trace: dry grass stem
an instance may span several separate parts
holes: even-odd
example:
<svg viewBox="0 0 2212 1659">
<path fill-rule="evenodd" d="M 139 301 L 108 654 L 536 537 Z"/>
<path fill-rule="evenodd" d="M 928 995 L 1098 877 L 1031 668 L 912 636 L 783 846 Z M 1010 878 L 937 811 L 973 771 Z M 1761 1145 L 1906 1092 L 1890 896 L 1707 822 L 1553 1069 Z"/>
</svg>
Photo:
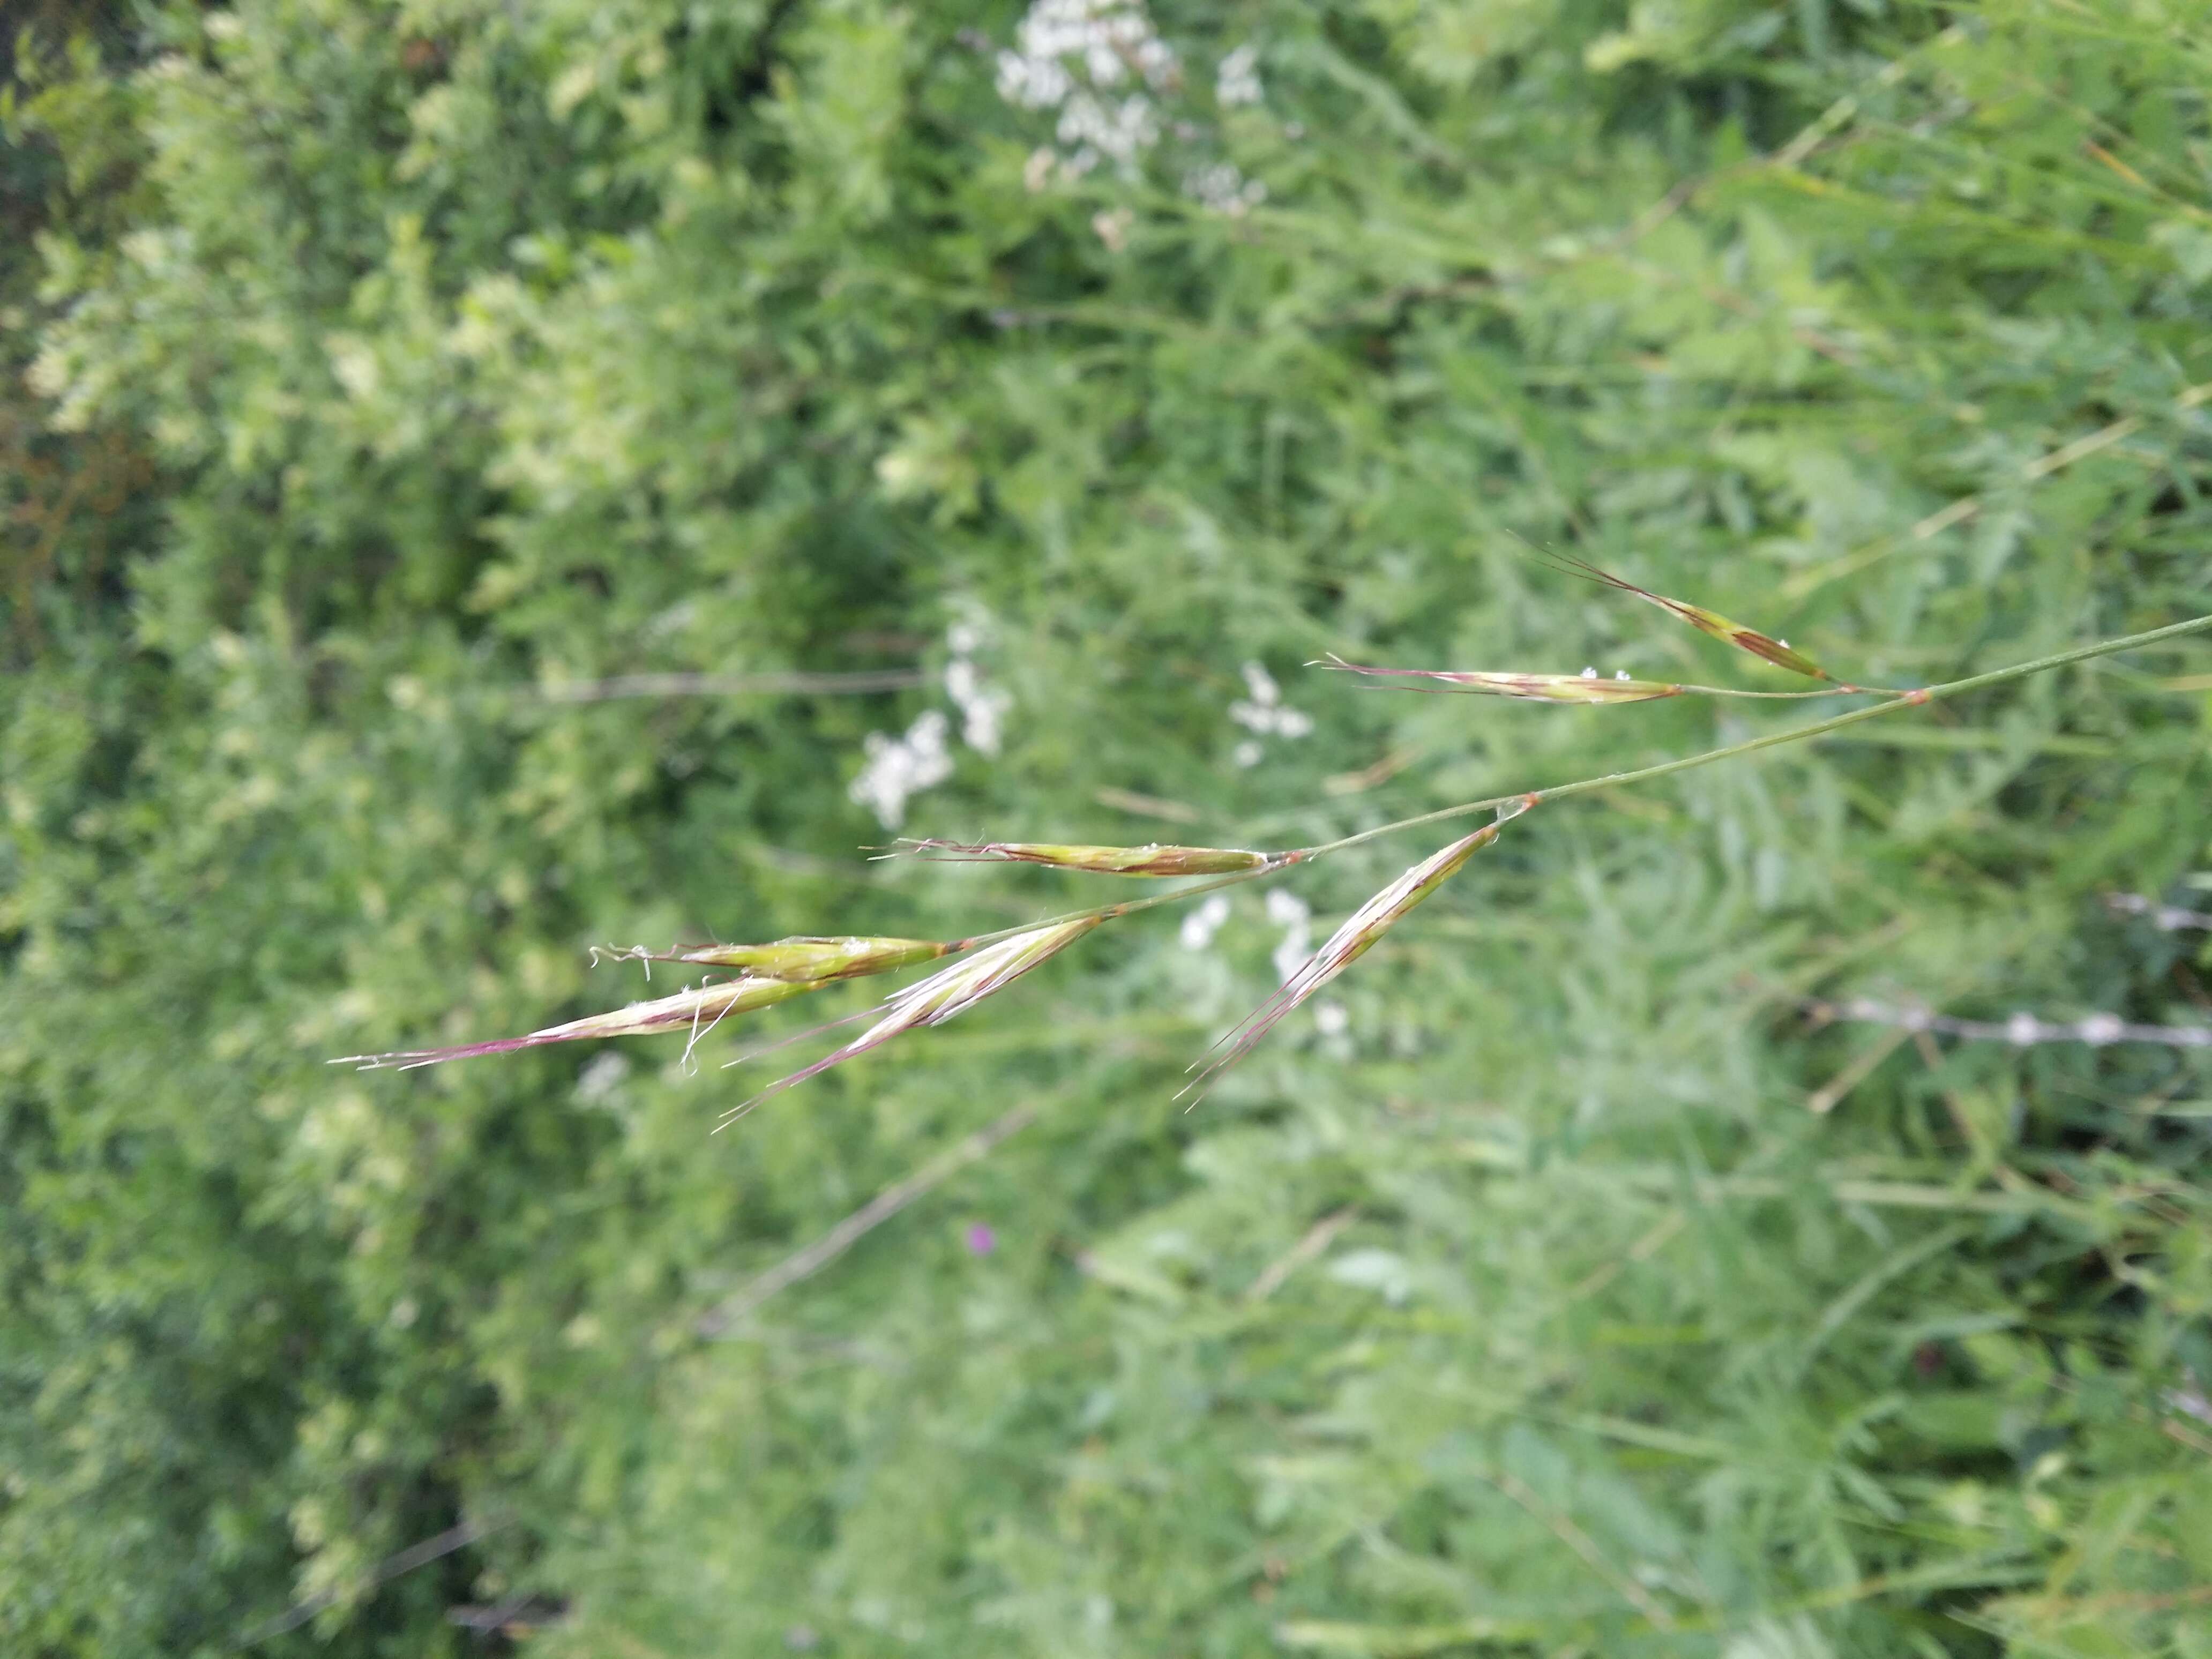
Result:
<svg viewBox="0 0 2212 1659">
<path fill-rule="evenodd" d="M 1000 1143 L 1036 1121 L 1037 1108 L 1024 1103 L 972 1133 L 880 1193 L 815 1241 L 763 1272 L 694 1322 L 696 1334 L 710 1339 L 724 1336 L 775 1294 L 807 1278 L 842 1255 L 868 1232 L 891 1218 L 954 1174 L 984 1158 Z"/>
<path fill-rule="evenodd" d="M 2116 914 L 2138 915 L 2148 918 L 2159 929 L 2170 932 L 2188 929 L 2212 930 L 2212 913 L 2166 905 L 2144 895 L 2115 892 L 2106 895 L 2106 904 Z"/>
<path fill-rule="evenodd" d="M 927 676 L 917 668 L 836 672 L 774 672 L 749 675 L 688 673 L 631 674 L 591 681 L 550 683 L 537 689 L 539 696 L 550 702 L 585 703 L 635 698 L 764 695 L 866 695 L 916 688 L 927 684 Z"/>
<path fill-rule="evenodd" d="M 2004 1042 L 2018 1048 L 2051 1043 L 2081 1043 L 2100 1047 L 2125 1042 L 2179 1048 L 2212 1048 L 2212 1027 L 2158 1025 L 2126 1022 L 2110 1013 L 2096 1013 L 2072 1021 L 2051 1022 L 2026 1012 L 2015 1012 L 2002 1022 L 1965 1019 L 1936 1014 L 1921 1008 L 1889 1006 L 1858 998 L 1837 1004 L 1809 999 L 1802 1006 L 1816 1018 L 1889 1025 L 1906 1033 L 1938 1033 L 1969 1040 Z"/>
<path fill-rule="evenodd" d="M 1244 1291 L 1243 1301 L 1249 1305 L 1267 1300 L 1301 1267 L 1322 1255 L 1337 1236 L 1359 1217 L 1358 1206 L 1345 1206 L 1317 1220 L 1285 1254 L 1269 1264 Z"/>
</svg>

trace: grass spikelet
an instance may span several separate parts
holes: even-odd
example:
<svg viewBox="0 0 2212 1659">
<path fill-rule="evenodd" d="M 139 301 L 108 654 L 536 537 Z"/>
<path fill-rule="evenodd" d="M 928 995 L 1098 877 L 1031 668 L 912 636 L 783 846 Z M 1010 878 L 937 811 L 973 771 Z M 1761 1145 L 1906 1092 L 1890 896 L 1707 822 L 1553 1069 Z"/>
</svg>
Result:
<svg viewBox="0 0 2212 1659">
<path fill-rule="evenodd" d="M 1691 688 L 1677 684 L 1597 676 L 1594 670 L 1577 675 L 1386 668 L 1352 664 L 1333 654 L 1311 665 L 1369 677 L 1413 679 L 1437 683 L 1409 689 L 1496 696 L 1562 703 L 1587 705 L 1634 702 L 1680 696 Z"/>
<path fill-rule="evenodd" d="M 726 1017 L 770 1006 L 817 988 L 823 981 L 803 981 L 744 976 L 584 1018 L 519 1036 L 445 1048 L 342 1057 L 328 1063 L 354 1065 L 360 1070 L 410 1069 L 450 1060 L 506 1053 L 553 1043 L 685 1030 L 696 1038 Z"/>
<path fill-rule="evenodd" d="M 943 1024 L 1052 957 L 1098 925 L 1105 918 L 1091 916 L 1024 932 L 976 950 L 970 956 L 891 994 L 883 1004 L 883 1017 L 860 1036 L 811 1064 L 775 1082 L 725 1115 L 718 1128 L 725 1127 L 767 1098 L 835 1066 L 879 1046 L 910 1029 Z"/>
<path fill-rule="evenodd" d="M 616 959 L 733 968 L 756 977 L 805 984 L 820 983 L 893 971 L 945 956 L 958 947 L 950 943 L 894 938 L 794 936 L 763 945 L 718 945 L 655 951 L 639 945 L 617 954 Z"/>
<path fill-rule="evenodd" d="M 1812 678 L 1831 682 L 1847 690 L 1863 690 L 1839 679 L 1784 641 L 1771 637 L 1705 607 L 1651 592 L 1570 555 L 1546 550 L 1538 556 L 1557 569 L 1630 594 L 1660 607 L 1699 631 L 1781 668 Z"/>
<path fill-rule="evenodd" d="M 1212 1059 L 1193 1067 L 1198 1075 L 1176 1096 L 1194 1095 L 1193 1106 L 1219 1073 L 1242 1058 L 1279 1022 L 1340 974 L 1373 946 L 1388 929 L 1437 890 L 1475 853 L 1496 841 L 1505 817 L 1517 815 L 1524 807 L 1506 814 L 1413 866 L 1364 904 L 1330 938 L 1286 979 L 1276 994 L 1215 1046 Z"/>
<path fill-rule="evenodd" d="M 1113 875 L 1158 878 L 1225 874 L 1261 869 L 1279 860 L 1283 855 L 1244 849 L 1154 845 L 1123 847 L 1063 844 L 992 842 L 966 844 L 939 840 L 915 840 L 902 843 L 905 848 L 942 861 L 1015 861 Z"/>
</svg>

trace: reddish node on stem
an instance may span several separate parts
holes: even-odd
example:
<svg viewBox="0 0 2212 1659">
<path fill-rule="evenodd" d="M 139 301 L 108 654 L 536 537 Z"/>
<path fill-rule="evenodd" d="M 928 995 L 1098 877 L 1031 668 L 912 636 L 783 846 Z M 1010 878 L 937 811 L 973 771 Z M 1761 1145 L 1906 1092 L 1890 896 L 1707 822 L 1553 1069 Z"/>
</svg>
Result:
<svg viewBox="0 0 2212 1659">
<path fill-rule="evenodd" d="M 1904 696 L 1904 702 L 1916 706 L 1926 704 L 1929 700 L 1929 691 L 1924 688 L 1918 688 L 1907 692 Z"/>
</svg>

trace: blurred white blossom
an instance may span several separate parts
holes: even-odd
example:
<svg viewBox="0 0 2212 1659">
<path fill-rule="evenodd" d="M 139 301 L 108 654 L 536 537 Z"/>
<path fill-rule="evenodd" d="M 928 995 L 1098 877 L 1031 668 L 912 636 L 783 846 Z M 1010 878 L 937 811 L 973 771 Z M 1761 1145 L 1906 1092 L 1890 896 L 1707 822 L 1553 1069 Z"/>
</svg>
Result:
<svg viewBox="0 0 2212 1659">
<path fill-rule="evenodd" d="M 595 1055 L 580 1070 L 575 1092 L 580 1099 L 589 1103 L 599 1103 L 612 1096 L 631 1069 L 630 1060 L 623 1055 L 608 1049 Z"/>
<path fill-rule="evenodd" d="M 1260 103 L 1263 94 L 1257 72 L 1257 48 L 1249 42 L 1235 49 L 1222 59 L 1217 70 L 1216 95 L 1218 103 L 1226 108 Z"/>
<path fill-rule="evenodd" d="M 1267 198 L 1267 187 L 1261 180 L 1246 178 L 1234 164 L 1224 161 L 1194 169 L 1184 176 L 1183 192 L 1209 210 L 1237 218 Z"/>
<path fill-rule="evenodd" d="M 1206 898 L 1202 904 L 1185 915 L 1182 921 L 1180 938 L 1184 949 L 1194 951 L 1206 950 L 1230 914 L 1231 903 L 1226 894 L 1217 893 Z"/>
<path fill-rule="evenodd" d="M 1055 145 L 1038 148 L 1024 169 L 1024 184 L 1032 192 L 1045 188 L 1054 174 L 1079 179 L 1106 161 L 1125 179 L 1134 179 L 1142 159 L 1170 133 L 1182 143 L 1199 143 L 1208 130 L 1176 103 L 1184 86 L 1181 62 L 1158 32 L 1142 0 L 1035 0 L 1016 30 L 1015 45 L 997 53 L 996 89 L 1006 102 L 1024 109 L 1056 112 Z M 1224 161 L 1194 167 L 1182 178 L 1183 192 L 1213 211 L 1238 217 L 1266 198 L 1266 186 Z M 1216 66 L 1215 100 L 1223 109 L 1258 104 L 1263 97 L 1256 46 L 1247 42 L 1227 53 Z M 1102 228 L 1102 239 L 1118 250 L 1120 237 Z"/>
<path fill-rule="evenodd" d="M 903 822 L 908 798 L 950 777 L 953 768 L 948 744 L 949 721 L 945 713 L 932 708 L 920 715 L 902 738 L 879 732 L 870 732 L 863 742 L 866 762 L 849 787 L 850 799 L 872 810 L 885 829 L 895 829 Z"/>
<path fill-rule="evenodd" d="M 1004 689 L 987 684 L 973 658 L 985 642 L 988 632 L 984 620 L 968 620 L 953 623 L 945 637 L 952 657 L 945 672 L 945 693 L 963 715 L 963 739 L 969 748 L 985 755 L 996 756 L 1001 745 L 1001 722 L 1013 699 Z"/>
<path fill-rule="evenodd" d="M 1278 888 L 1269 891 L 1265 903 L 1269 919 L 1285 930 L 1271 958 L 1280 981 L 1287 981 L 1311 954 L 1310 907 L 1290 891 Z"/>
<path fill-rule="evenodd" d="M 1261 664 L 1248 660 L 1242 671 L 1249 696 L 1231 703 L 1229 712 L 1231 720 L 1255 735 L 1238 744 L 1233 753 L 1237 765 L 1248 769 L 1258 763 L 1265 752 L 1258 738 L 1273 736 L 1296 740 L 1310 733 L 1314 725 L 1310 714 L 1283 703 L 1279 686 Z"/>
<path fill-rule="evenodd" d="M 863 740 L 866 762 L 848 788 L 850 799 L 871 810 L 886 829 L 899 827 L 908 798 L 951 777 L 954 766 L 950 747 L 951 721 L 944 711 L 928 710 L 918 717 L 902 738 L 875 732 Z M 946 642 L 951 653 L 944 675 L 945 693 L 962 717 L 961 740 L 979 753 L 994 757 L 1002 746 L 1002 720 L 1013 699 L 1004 689 L 988 684 L 974 659 L 988 637 L 987 618 L 956 622 L 947 629 Z"/>
<path fill-rule="evenodd" d="M 1112 161 L 1125 176 L 1133 176 L 1139 157 L 1159 141 L 1160 124 L 1153 97 L 1180 84 L 1180 66 L 1175 54 L 1160 39 L 1141 0 L 1036 0 L 1018 26 L 1015 46 L 997 57 L 997 87 L 1003 99 L 1025 108 L 1059 110 L 1060 166 L 1073 176 L 1088 172 L 1103 159 Z"/>
</svg>

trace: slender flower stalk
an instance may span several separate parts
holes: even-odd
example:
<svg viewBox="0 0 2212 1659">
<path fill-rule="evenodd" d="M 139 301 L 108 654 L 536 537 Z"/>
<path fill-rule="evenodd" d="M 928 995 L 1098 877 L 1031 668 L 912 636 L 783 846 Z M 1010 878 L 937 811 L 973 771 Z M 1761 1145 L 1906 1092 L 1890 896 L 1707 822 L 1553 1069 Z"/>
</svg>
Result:
<svg viewBox="0 0 2212 1659">
<path fill-rule="evenodd" d="M 1135 847 L 1010 842 L 963 843 L 932 839 L 903 841 L 902 848 L 939 861 L 1022 862 L 1097 873 L 1151 878 L 1171 878 L 1261 871 L 1282 860 L 1285 855 L 1244 849 L 1151 845 Z"/>
<path fill-rule="evenodd" d="M 1886 696 L 1884 700 L 1808 723 L 1641 768 L 1454 804 L 1279 854 L 1278 861 L 1263 868 L 1217 878 L 1154 896 L 1077 911 L 963 941 L 969 947 L 985 945 L 1034 928 L 1085 920 L 1109 920 L 1196 897 L 1398 833 L 1507 807 L 1559 800 L 1647 781 L 1831 733 L 1851 726 L 2020 680 L 2055 669 L 2212 630 L 2212 613 L 2152 629 L 2108 639 L 1954 680 Z"/>
<path fill-rule="evenodd" d="M 1475 853 L 1495 842 L 1504 822 L 1526 807 L 1518 807 L 1412 866 L 1366 902 L 1316 951 L 1288 976 L 1276 994 L 1214 1047 L 1212 1059 L 1192 1068 L 1199 1073 L 1177 1097 L 1194 1092 L 1193 1106 L 1219 1073 L 1243 1057 L 1277 1024 L 1372 948 L 1386 931 L 1434 892 Z"/>
<path fill-rule="evenodd" d="M 519 1036 L 445 1048 L 348 1056 L 328 1063 L 354 1065 L 360 1070 L 412 1069 L 445 1061 L 510 1052 L 553 1043 L 685 1030 L 696 1040 L 728 1015 L 754 1011 L 811 991 L 824 981 L 800 981 L 746 976 L 586 1017 Z"/>
<path fill-rule="evenodd" d="M 942 957 L 961 948 L 957 944 L 894 938 L 795 936 L 762 945 L 714 945 L 656 951 L 641 945 L 614 953 L 615 961 L 665 962 L 738 969 L 752 976 L 803 984 L 820 983 L 893 971 Z"/>
<path fill-rule="evenodd" d="M 1101 924 L 1103 918 L 1091 917 L 1030 928 L 975 951 L 964 959 L 893 994 L 883 1003 L 884 1017 L 855 1039 L 815 1062 L 778 1080 L 726 1115 L 718 1128 L 724 1127 L 767 1098 L 836 1065 L 879 1046 L 910 1029 L 942 1024 L 1020 977 Z"/>
</svg>

